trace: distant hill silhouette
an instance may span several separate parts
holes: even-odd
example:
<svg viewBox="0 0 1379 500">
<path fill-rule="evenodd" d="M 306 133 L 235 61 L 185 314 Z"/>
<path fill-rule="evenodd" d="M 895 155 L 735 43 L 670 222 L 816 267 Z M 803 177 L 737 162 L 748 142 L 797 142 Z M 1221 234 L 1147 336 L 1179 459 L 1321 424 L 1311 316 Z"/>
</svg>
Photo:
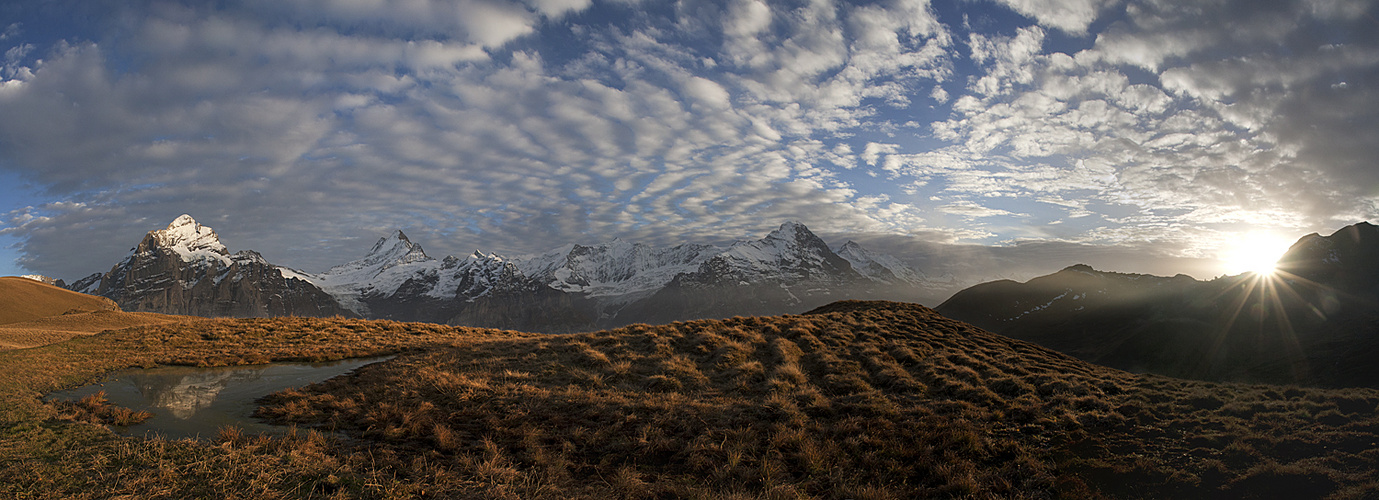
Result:
<svg viewBox="0 0 1379 500">
<path fill-rule="evenodd" d="M 1342 386 L 1379 386 L 1379 366 L 1371 362 L 1379 353 L 1379 228 L 1363 222 L 1324 237 L 1314 233 L 1299 239 L 1279 261 L 1275 275 L 1242 274 L 1203 282 L 1181 275 L 1172 278 L 1103 272 L 1081 264 L 1025 283 L 1001 281 L 982 284 L 961 291 L 937 308 L 940 313 L 1011 337 L 1032 341 L 1095 363 L 1128 370 L 1199 379 Z"/>
</svg>

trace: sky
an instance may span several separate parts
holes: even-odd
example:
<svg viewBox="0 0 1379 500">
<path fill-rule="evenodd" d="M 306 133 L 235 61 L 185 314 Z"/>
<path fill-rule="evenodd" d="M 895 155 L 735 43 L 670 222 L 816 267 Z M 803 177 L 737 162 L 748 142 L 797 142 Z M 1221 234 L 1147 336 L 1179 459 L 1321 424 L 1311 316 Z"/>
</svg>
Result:
<svg viewBox="0 0 1379 500">
<path fill-rule="evenodd" d="M 1379 217 L 1379 4 L 1370 0 L 891 0 L 887 1 L 353 0 L 125 1 L 17 0 L 0 5 L 0 275 L 35 273 L 72 280 L 111 268 L 144 236 L 186 212 L 217 231 L 230 250 L 256 249 L 272 262 L 312 272 L 362 256 L 377 238 L 400 228 L 435 257 L 482 251 L 516 255 L 619 238 L 659 245 L 760 238 L 786 220 L 802 222 L 836 246 L 851 237 L 936 274 L 950 270 L 991 275 L 1049 272 L 1083 261 L 1104 270 L 1211 277 L 1244 270 L 1235 256 L 1267 247 L 1280 254 L 1296 238 Z"/>
</svg>

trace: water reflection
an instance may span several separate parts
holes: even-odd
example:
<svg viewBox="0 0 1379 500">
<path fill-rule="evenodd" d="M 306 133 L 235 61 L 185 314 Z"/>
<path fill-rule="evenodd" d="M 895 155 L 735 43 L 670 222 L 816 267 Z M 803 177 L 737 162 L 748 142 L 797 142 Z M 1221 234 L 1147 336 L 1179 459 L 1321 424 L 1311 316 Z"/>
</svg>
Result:
<svg viewBox="0 0 1379 500">
<path fill-rule="evenodd" d="M 147 403 L 154 407 L 167 410 L 173 417 L 184 420 L 193 417 L 199 409 L 209 408 L 226 388 L 233 384 L 251 383 L 262 379 L 267 366 L 260 366 L 253 368 L 238 368 L 222 372 L 185 374 L 169 373 L 157 373 L 153 374 L 136 372 L 130 373 L 126 376 L 130 383 L 134 385 Z"/>
<path fill-rule="evenodd" d="M 151 411 L 155 416 L 141 424 L 120 430 L 125 433 L 140 435 L 154 433 L 173 439 L 188 437 L 213 437 L 221 426 L 236 425 L 248 432 L 279 432 L 282 428 L 257 421 L 251 417 L 257 405 L 254 400 L 282 389 L 303 386 L 344 374 L 364 365 L 385 360 L 390 357 L 376 357 L 345 360 L 331 363 L 281 363 L 248 366 L 200 368 L 192 367 L 164 367 L 145 370 L 133 369 L 114 373 L 100 383 L 51 394 L 48 399 L 74 400 L 103 390 L 111 403 L 136 410 Z"/>
</svg>

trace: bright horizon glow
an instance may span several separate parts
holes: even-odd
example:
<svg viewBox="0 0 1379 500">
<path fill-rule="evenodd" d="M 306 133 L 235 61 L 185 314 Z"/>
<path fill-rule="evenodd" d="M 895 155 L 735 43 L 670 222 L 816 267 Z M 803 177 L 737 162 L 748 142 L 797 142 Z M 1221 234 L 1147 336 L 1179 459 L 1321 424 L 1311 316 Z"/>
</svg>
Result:
<svg viewBox="0 0 1379 500">
<path fill-rule="evenodd" d="M 1293 239 L 1273 233 L 1256 231 L 1245 234 L 1227 243 L 1219 257 L 1228 275 L 1234 275 L 1247 272 L 1252 272 L 1262 275 L 1269 275 L 1274 273 L 1277 262 L 1292 244 Z"/>
</svg>

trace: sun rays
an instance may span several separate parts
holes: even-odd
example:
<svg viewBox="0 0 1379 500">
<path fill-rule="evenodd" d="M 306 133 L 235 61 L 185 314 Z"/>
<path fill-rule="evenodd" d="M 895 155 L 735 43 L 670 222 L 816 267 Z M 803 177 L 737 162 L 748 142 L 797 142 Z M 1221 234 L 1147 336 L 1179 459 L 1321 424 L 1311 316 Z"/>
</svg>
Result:
<svg viewBox="0 0 1379 500">
<path fill-rule="evenodd" d="M 1330 287 L 1285 270 L 1270 266 L 1267 271 L 1247 273 L 1234 277 L 1235 283 L 1220 290 L 1211 300 L 1225 299 L 1229 301 L 1218 318 L 1212 350 L 1213 357 L 1226 345 L 1231 337 L 1248 336 L 1256 347 L 1270 347 L 1286 349 L 1288 355 L 1278 358 L 1298 360 L 1286 367 L 1296 380 L 1305 378 L 1310 369 L 1304 356 L 1298 332 L 1310 330 L 1300 325 L 1326 321 L 1337 310 L 1340 292 Z"/>
<path fill-rule="evenodd" d="M 1261 275 L 1268 275 L 1274 273 L 1278 259 L 1283 255 L 1293 242 L 1289 238 L 1272 233 L 1255 231 L 1238 236 L 1227 243 L 1220 254 L 1220 258 L 1227 273 L 1232 275 L 1242 273 L 1249 272 Z"/>
</svg>

